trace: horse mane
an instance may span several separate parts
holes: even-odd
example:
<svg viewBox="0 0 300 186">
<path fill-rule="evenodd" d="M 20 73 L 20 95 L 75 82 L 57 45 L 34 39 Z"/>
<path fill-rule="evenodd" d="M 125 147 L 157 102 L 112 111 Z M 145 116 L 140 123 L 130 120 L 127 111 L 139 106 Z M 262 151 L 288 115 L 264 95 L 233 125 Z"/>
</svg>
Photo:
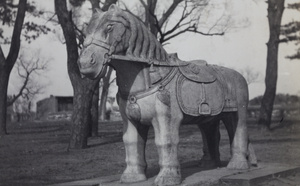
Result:
<svg viewBox="0 0 300 186">
<path fill-rule="evenodd" d="M 161 44 L 157 39 L 148 29 L 143 23 L 130 13 L 123 10 L 120 10 L 116 15 L 118 19 L 125 19 L 128 23 L 128 28 L 129 26 L 131 32 L 130 35 L 129 41 L 129 45 L 126 51 L 126 55 L 147 59 L 152 59 L 157 60 L 163 62 L 167 62 L 168 60 L 167 56 L 168 56 L 167 52 L 164 49 Z"/>
</svg>

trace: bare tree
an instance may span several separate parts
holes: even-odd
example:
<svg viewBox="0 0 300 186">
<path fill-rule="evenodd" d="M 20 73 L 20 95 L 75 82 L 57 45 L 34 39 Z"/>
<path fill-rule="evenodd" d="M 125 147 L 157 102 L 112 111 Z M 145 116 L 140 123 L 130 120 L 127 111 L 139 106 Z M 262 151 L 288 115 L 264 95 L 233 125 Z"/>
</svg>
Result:
<svg viewBox="0 0 300 186">
<path fill-rule="evenodd" d="M 73 123 L 71 136 L 69 146 L 70 149 L 79 149 L 87 147 L 87 139 L 90 133 L 91 128 L 92 116 L 91 111 L 92 107 L 93 97 L 95 90 L 99 83 L 99 79 L 93 80 L 86 78 L 82 79 L 77 65 L 78 55 L 78 49 L 80 42 L 77 36 L 77 30 L 76 26 L 73 21 L 72 16 L 72 11 L 68 11 L 66 1 L 60 0 L 55 0 L 55 10 L 60 24 L 62 28 L 66 44 L 67 52 L 68 60 L 67 58 L 68 70 L 69 76 L 73 87 L 74 93 L 74 103 L 72 121 Z M 76 2 L 84 2 L 79 0 Z M 79 32 L 83 33 L 82 31 Z"/>
<path fill-rule="evenodd" d="M 9 76 L 18 56 L 20 48 L 20 42 L 21 44 L 20 38 L 26 10 L 26 6 L 27 0 L 20 0 L 19 4 L 17 6 L 16 4 L 18 10 L 17 12 L 13 30 L 11 42 L 8 56 L 6 57 L 5 57 L 0 44 L 0 136 L 3 135 L 7 134 L 6 125 L 7 103 L 7 90 L 8 86 Z M 3 20 L 5 20 L 4 23 L 7 21 L 7 15 L 6 13 L 2 19 Z M 0 2 L 6 5 L 7 5 L 6 2 Z M 12 14 L 7 14 L 10 15 Z"/>
<path fill-rule="evenodd" d="M 281 30 L 281 34 L 284 38 L 280 40 L 281 44 L 283 42 L 287 43 L 288 42 L 295 42 L 298 46 L 300 43 L 300 21 L 298 20 L 293 20 L 288 23 L 284 25 L 282 25 Z M 289 55 L 286 57 L 291 60 L 300 59 L 300 48 L 299 46 L 295 54 Z M 288 4 L 288 6 L 287 8 L 291 10 L 298 10 L 296 11 L 300 12 L 300 3 L 298 2 L 299 3 Z"/>
<path fill-rule="evenodd" d="M 67 53 L 67 58 L 68 72 L 73 88 L 74 92 L 73 107 L 73 112 L 72 121 L 73 123 L 71 136 L 69 146 L 69 148 L 76 149 L 87 148 L 87 139 L 89 131 L 89 125 L 88 125 L 91 121 L 91 110 L 92 96 L 97 82 L 87 79 L 81 79 L 79 71 L 77 64 L 78 56 L 78 44 L 76 38 L 76 34 L 72 17 L 72 12 L 68 11 L 66 1 L 60 0 L 55 0 L 55 11 L 57 15 L 60 24 L 62 28 L 65 40 Z"/>
<path fill-rule="evenodd" d="M 277 83 L 278 69 L 278 49 L 280 38 L 279 40 L 280 32 L 282 15 L 284 10 L 284 4 L 285 0 L 268 0 L 268 16 L 269 30 L 270 34 L 268 43 L 267 44 L 267 62 L 265 82 L 266 88 L 262 100 L 259 119 L 259 124 L 265 126 L 270 129 L 273 106 L 275 98 L 276 92 Z"/>
<path fill-rule="evenodd" d="M 47 70 L 47 66 L 50 59 L 44 59 L 39 55 L 39 51 L 38 51 L 28 58 L 28 53 L 23 52 L 18 58 L 17 62 L 15 66 L 16 70 L 17 70 L 18 78 L 19 79 L 21 83 L 20 84 L 19 91 L 16 93 L 14 95 L 7 103 L 7 107 L 10 106 L 20 97 L 26 98 L 28 100 L 32 101 L 36 95 L 40 94 L 43 90 L 45 87 L 44 85 L 40 83 L 39 78 L 41 76 L 41 72 L 45 72 Z"/>
<path fill-rule="evenodd" d="M 9 77 L 15 63 L 19 54 L 20 47 L 21 43 L 21 35 L 23 40 L 30 42 L 36 39 L 42 34 L 46 34 L 51 30 L 44 25 L 37 24 L 32 22 L 24 22 L 25 12 L 27 12 L 34 16 L 38 17 L 44 13 L 41 11 L 37 11 L 36 7 L 33 4 L 27 3 L 27 0 L 22 0 L 18 1 L 18 3 L 12 0 L 2 0 L 0 3 L 0 19 L 2 27 L 0 29 L 0 135 L 6 134 L 6 124 L 7 92 Z M 1 47 L 2 43 L 4 45 L 10 45 L 10 49 L 6 58 Z M 5 28 L 13 28 L 12 35 L 10 30 L 9 32 L 8 30 L 9 36 L 5 36 Z"/>
<path fill-rule="evenodd" d="M 147 0 L 146 2 L 143 0 L 139 0 L 144 10 L 142 20 L 141 17 L 141 10 L 137 11 L 140 13 L 136 17 L 142 21 L 143 21 L 145 25 L 149 27 L 150 31 L 155 35 L 162 44 L 184 33 L 189 32 L 200 34 L 206 36 L 224 35 L 227 30 L 231 26 L 230 16 L 226 16 L 224 13 L 216 19 L 214 23 L 207 23 L 203 24 L 202 18 L 208 11 L 207 9 L 211 8 L 210 4 L 208 0 L 173 0 L 167 9 L 165 9 L 163 13 L 158 13 L 159 4 L 157 0 Z M 123 5 L 127 11 L 134 15 L 136 14 L 127 8 L 126 4 L 123 3 Z"/>
</svg>

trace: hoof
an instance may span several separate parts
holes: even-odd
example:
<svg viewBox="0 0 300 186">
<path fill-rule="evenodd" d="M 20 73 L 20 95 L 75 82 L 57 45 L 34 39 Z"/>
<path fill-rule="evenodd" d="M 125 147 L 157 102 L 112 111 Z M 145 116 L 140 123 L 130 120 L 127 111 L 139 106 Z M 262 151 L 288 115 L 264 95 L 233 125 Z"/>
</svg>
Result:
<svg viewBox="0 0 300 186">
<path fill-rule="evenodd" d="M 257 160 L 254 149 L 251 143 L 249 143 L 248 148 L 248 160 L 252 166 L 257 166 Z"/>
<path fill-rule="evenodd" d="M 212 160 L 207 160 L 201 159 L 199 163 L 199 166 L 203 168 L 212 168 L 221 167 L 221 163 L 220 161 Z"/>
<path fill-rule="evenodd" d="M 155 186 L 172 186 L 179 185 L 181 182 L 181 177 L 180 168 L 170 168 L 172 169 L 167 168 L 169 169 L 164 169 L 160 171 L 160 172 L 156 178 L 154 182 Z"/>
<path fill-rule="evenodd" d="M 146 176 L 144 175 L 146 174 L 137 174 L 129 173 L 131 174 L 127 173 L 123 173 L 120 180 L 121 183 L 130 183 L 139 182 L 147 180 Z"/>
<path fill-rule="evenodd" d="M 250 167 L 250 166 L 246 158 L 245 157 L 241 157 L 237 158 L 233 157 L 230 161 L 227 166 L 228 169 L 249 169 Z"/>
<path fill-rule="evenodd" d="M 156 185 L 154 186 L 172 186 L 179 185 L 181 182 L 181 177 L 160 177 L 158 176 L 155 180 L 154 184 Z"/>
<path fill-rule="evenodd" d="M 248 161 L 251 165 L 252 166 L 257 167 L 258 165 L 256 157 L 250 156 L 248 157 Z"/>
</svg>

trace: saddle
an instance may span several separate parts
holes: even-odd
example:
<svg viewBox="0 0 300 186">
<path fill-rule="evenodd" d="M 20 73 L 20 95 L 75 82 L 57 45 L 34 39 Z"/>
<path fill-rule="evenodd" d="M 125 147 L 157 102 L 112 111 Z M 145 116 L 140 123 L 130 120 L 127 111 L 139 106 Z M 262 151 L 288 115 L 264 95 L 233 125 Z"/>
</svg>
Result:
<svg viewBox="0 0 300 186">
<path fill-rule="evenodd" d="M 236 97 L 234 91 L 235 93 L 233 86 L 227 83 L 227 82 L 231 80 L 225 78 L 220 70 L 216 66 L 208 65 L 204 63 L 197 65 L 194 62 L 184 67 L 179 67 L 181 73 L 178 77 L 177 82 L 177 97 L 181 110 L 186 114 L 194 116 L 198 116 L 202 115 L 207 116 L 212 116 L 220 114 L 223 111 L 237 111 Z"/>
<path fill-rule="evenodd" d="M 189 62 L 189 64 L 185 66 L 179 66 L 179 69 L 183 76 L 192 81 L 198 82 L 201 83 L 211 83 L 215 81 L 216 79 L 216 75 L 215 77 L 214 72 L 211 66 L 207 65 L 206 61 L 200 60 L 196 60 L 198 61 L 193 61 Z"/>
<path fill-rule="evenodd" d="M 213 70 L 210 66 L 208 66 L 206 61 L 202 60 L 198 60 L 188 61 L 190 62 L 183 61 L 178 58 L 177 53 L 172 53 L 174 54 L 169 54 L 168 59 L 169 63 L 172 64 L 177 64 L 181 73 L 188 79 L 197 82 L 210 83 L 216 80 Z"/>
<path fill-rule="evenodd" d="M 202 60 L 198 60 L 187 62 L 179 59 L 176 53 L 168 55 L 168 62 L 169 66 L 177 67 L 179 70 L 179 75 L 177 81 L 177 88 L 176 92 L 179 105 L 182 111 L 186 114 L 194 116 L 201 116 L 199 115 L 211 116 L 218 115 L 221 111 L 227 112 L 232 111 L 236 111 L 237 109 L 236 99 L 234 85 L 230 84 L 231 80 L 225 75 L 226 73 L 224 69 L 220 67 L 213 65 L 208 65 L 206 61 Z M 152 85 L 158 83 L 162 78 L 158 69 L 160 65 L 150 68 L 149 72 L 150 80 Z"/>
</svg>

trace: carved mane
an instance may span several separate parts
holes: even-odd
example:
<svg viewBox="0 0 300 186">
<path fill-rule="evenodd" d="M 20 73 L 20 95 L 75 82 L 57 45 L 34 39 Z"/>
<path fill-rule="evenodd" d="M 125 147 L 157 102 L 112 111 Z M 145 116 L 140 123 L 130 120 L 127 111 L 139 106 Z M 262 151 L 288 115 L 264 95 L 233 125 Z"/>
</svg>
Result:
<svg viewBox="0 0 300 186">
<path fill-rule="evenodd" d="M 162 62 L 167 62 L 168 60 L 167 56 L 169 55 L 167 53 L 157 39 L 146 27 L 142 22 L 128 12 L 118 9 L 120 10 L 114 10 L 118 13 L 114 12 L 117 20 L 115 21 L 118 21 L 118 19 L 122 19 L 126 21 L 130 30 L 129 46 L 126 51 L 126 55 L 128 55 L 140 58 L 149 59 L 155 59 Z"/>
</svg>

